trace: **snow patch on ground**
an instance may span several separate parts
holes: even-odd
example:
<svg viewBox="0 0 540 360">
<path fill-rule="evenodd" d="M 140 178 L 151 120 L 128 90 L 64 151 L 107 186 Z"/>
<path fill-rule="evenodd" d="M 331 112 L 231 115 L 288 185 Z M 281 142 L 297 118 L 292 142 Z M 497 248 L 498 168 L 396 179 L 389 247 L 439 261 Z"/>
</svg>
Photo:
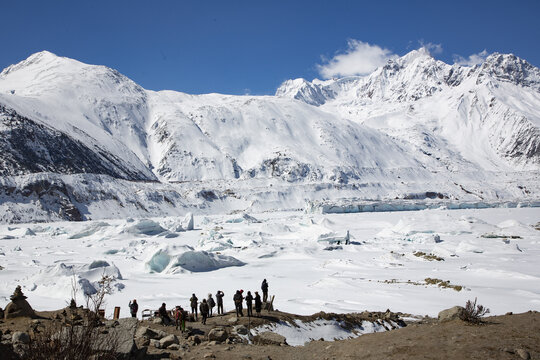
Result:
<svg viewBox="0 0 540 360">
<path fill-rule="evenodd" d="M 390 321 L 380 321 L 376 322 L 364 321 L 359 325 L 351 327 L 347 327 L 344 321 L 319 319 L 308 322 L 304 322 L 298 319 L 291 323 L 283 321 L 265 325 L 252 329 L 252 333 L 255 335 L 262 332 L 271 331 L 283 336 L 287 339 L 288 344 L 294 346 L 301 346 L 311 341 L 322 339 L 326 341 L 331 341 L 355 338 L 364 334 L 379 332 L 383 332 L 399 326 L 395 323 Z"/>
</svg>

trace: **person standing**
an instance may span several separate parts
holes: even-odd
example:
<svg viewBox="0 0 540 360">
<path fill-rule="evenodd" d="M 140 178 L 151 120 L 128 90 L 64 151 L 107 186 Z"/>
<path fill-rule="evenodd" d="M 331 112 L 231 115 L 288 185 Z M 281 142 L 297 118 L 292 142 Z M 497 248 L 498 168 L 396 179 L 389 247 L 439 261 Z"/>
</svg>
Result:
<svg viewBox="0 0 540 360">
<path fill-rule="evenodd" d="M 191 310 L 194 315 L 195 322 L 196 321 L 197 321 L 198 316 L 197 315 L 197 310 L 198 298 L 194 295 L 196 294 L 192 294 L 192 296 L 190 299 Z"/>
<path fill-rule="evenodd" d="M 129 304 L 130 312 L 132 317 L 136 318 L 137 316 L 138 309 L 138 305 L 136 299 L 134 299 L 132 303 L 130 300 Z"/>
<path fill-rule="evenodd" d="M 162 319 L 164 325 L 168 325 L 172 323 L 172 321 L 170 317 L 166 308 L 166 304 L 162 302 L 162 306 L 158 309 L 158 314 Z"/>
<path fill-rule="evenodd" d="M 247 312 L 248 317 L 249 317 L 253 316 L 252 312 L 252 308 L 253 296 L 252 296 L 250 291 L 248 291 L 247 295 L 245 298 L 246 302 Z"/>
<path fill-rule="evenodd" d="M 242 316 L 243 316 L 242 306 L 243 298 L 242 294 L 240 290 L 237 290 L 234 296 L 233 295 L 233 300 L 235 304 L 236 314 L 237 317 Z"/>
<path fill-rule="evenodd" d="M 186 326 L 185 325 L 186 319 L 188 315 L 186 311 L 180 306 L 181 318 L 181 331 L 183 334 L 186 330 Z"/>
<path fill-rule="evenodd" d="M 206 320 L 208 316 L 209 312 L 209 306 L 206 300 L 207 299 L 203 299 L 200 305 L 200 311 L 202 318 L 202 324 L 206 324 Z"/>
<path fill-rule="evenodd" d="M 263 302 L 267 302 L 268 298 L 268 283 L 266 279 L 264 279 L 261 286 L 261 290 L 263 291 Z"/>
<path fill-rule="evenodd" d="M 178 330 L 180 326 L 181 327 L 182 320 L 182 316 L 181 307 L 180 306 L 176 306 L 175 311 L 175 322 L 176 330 Z"/>
<path fill-rule="evenodd" d="M 223 306 L 223 300 L 224 294 L 221 290 L 218 290 L 217 294 L 216 292 L 217 308 L 218 315 L 221 314 L 222 316 L 224 311 Z"/>
<path fill-rule="evenodd" d="M 213 306 L 214 308 L 216 304 L 213 298 L 211 292 L 210 294 L 209 292 L 207 301 L 209 309 L 209 317 L 212 317 L 213 313 Z"/>
<path fill-rule="evenodd" d="M 262 303 L 261 298 L 258 292 L 256 290 L 255 295 L 255 308 L 257 315 L 257 317 L 260 317 L 260 315 L 262 308 Z"/>
</svg>

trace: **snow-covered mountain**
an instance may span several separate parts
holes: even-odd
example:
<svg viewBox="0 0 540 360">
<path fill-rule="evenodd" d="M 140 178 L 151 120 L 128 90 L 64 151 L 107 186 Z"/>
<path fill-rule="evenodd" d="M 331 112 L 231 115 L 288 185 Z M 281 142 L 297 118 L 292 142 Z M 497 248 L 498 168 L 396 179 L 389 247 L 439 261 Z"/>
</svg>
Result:
<svg viewBox="0 0 540 360">
<path fill-rule="evenodd" d="M 317 106 L 322 110 L 378 130 L 404 142 L 441 163 L 443 167 L 462 170 L 469 167 L 491 170 L 538 170 L 540 165 L 540 113 L 537 108 L 540 103 L 540 69 L 513 55 L 492 54 L 480 65 L 474 67 L 452 66 L 436 60 L 424 49 L 414 51 L 379 68 L 368 76 L 309 82 L 302 79 L 288 80 L 276 91 L 276 96 L 292 98 Z"/>
<path fill-rule="evenodd" d="M 192 95 L 170 91 L 149 92 L 111 68 L 85 64 L 44 51 L 0 72 L 1 190 L 0 204 L 4 221 L 26 221 L 62 218 L 81 219 L 132 215 L 136 216 L 178 213 L 193 208 L 203 211 L 289 208 L 302 206 L 305 201 L 341 198 L 382 199 L 406 198 L 412 194 L 436 192 L 443 197 L 465 200 L 536 200 L 539 194 L 536 179 L 540 170 L 540 70 L 513 55 L 492 54 L 482 65 L 473 67 L 453 66 L 435 60 L 422 48 L 390 62 L 369 75 L 324 81 L 288 80 L 271 96 Z M 51 206 L 51 183 L 61 190 L 62 203 Z"/>
</svg>

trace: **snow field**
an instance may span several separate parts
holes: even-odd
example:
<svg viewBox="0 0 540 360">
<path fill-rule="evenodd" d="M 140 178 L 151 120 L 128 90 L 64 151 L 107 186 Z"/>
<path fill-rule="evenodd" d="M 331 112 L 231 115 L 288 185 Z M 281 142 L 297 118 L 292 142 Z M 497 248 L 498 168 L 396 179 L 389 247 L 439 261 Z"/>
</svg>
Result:
<svg viewBox="0 0 540 360">
<path fill-rule="evenodd" d="M 540 255 L 540 232 L 533 227 L 540 221 L 540 208 L 494 208 L 490 209 L 434 210 L 345 214 L 307 214 L 299 211 L 250 214 L 194 216 L 194 230 L 183 231 L 184 217 L 95 221 L 76 223 L 63 222 L 38 224 L 0 225 L 0 306 L 5 307 L 15 287 L 20 284 L 33 307 L 39 310 L 57 309 L 65 305 L 70 298 L 73 273 L 79 285 L 78 302 L 83 303 L 83 291 L 91 291 L 102 273 L 117 277 L 114 294 L 107 298 L 106 314 L 112 314 L 114 306 L 122 306 L 122 314 L 127 315 L 128 300 L 137 298 L 141 309 L 156 308 L 161 304 L 188 306 L 191 294 L 195 293 L 201 300 L 218 289 L 225 291 L 225 311 L 233 309 L 232 296 L 237 289 L 259 291 L 262 278 L 268 279 L 271 295 L 276 295 L 275 308 L 293 313 L 384 311 L 388 309 L 412 314 L 436 316 L 439 311 L 475 298 L 496 314 L 540 309 L 540 267 L 537 262 Z M 461 291 L 437 285 L 438 279 L 450 286 L 461 286 Z M 437 279 L 432 285 L 426 278 Z M 350 243 L 345 245 L 347 231 Z"/>
</svg>

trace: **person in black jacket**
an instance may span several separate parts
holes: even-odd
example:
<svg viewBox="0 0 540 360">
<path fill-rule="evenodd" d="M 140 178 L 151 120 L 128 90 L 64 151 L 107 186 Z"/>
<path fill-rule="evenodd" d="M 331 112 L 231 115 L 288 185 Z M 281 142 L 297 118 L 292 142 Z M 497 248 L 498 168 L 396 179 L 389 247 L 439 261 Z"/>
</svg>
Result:
<svg viewBox="0 0 540 360">
<path fill-rule="evenodd" d="M 257 315 L 257 317 L 260 317 L 260 315 L 262 308 L 262 303 L 261 298 L 258 292 L 256 290 L 255 295 L 255 308 Z"/>
<path fill-rule="evenodd" d="M 166 308 L 166 304 L 162 302 L 162 306 L 158 309 L 158 315 L 162 318 L 163 322 L 164 325 L 168 325 L 173 322 L 172 321 L 171 318 L 170 318 Z"/>
<path fill-rule="evenodd" d="M 130 300 L 129 304 L 130 312 L 132 317 L 136 318 L 137 316 L 138 309 L 138 305 L 136 299 L 134 299 L 132 303 Z"/>
<path fill-rule="evenodd" d="M 217 310 L 219 316 L 219 314 L 223 315 L 224 310 L 223 305 L 223 301 L 224 293 L 220 290 L 218 290 L 218 292 L 216 294 L 217 306 Z"/>
<path fill-rule="evenodd" d="M 194 295 L 196 294 L 192 294 L 192 296 L 190 299 L 191 310 L 194 315 L 194 318 L 196 322 L 197 320 L 197 310 L 198 298 Z"/>
<path fill-rule="evenodd" d="M 263 302 L 267 302 L 268 298 L 268 284 L 266 279 L 264 279 L 261 285 L 261 289 L 263 292 Z"/>
<path fill-rule="evenodd" d="M 206 324 L 206 320 L 208 316 L 209 312 L 209 307 L 207 302 L 206 299 L 203 299 L 200 305 L 200 311 L 202 318 L 202 324 Z"/>
<path fill-rule="evenodd" d="M 242 304 L 243 300 L 244 299 L 240 290 L 237 290 L 234 296 L 233 295 L 233 300 L 235 304 L 236 312 L 237 317 L 242 316 L 243 316 Z"/>
<path fill-rule="evenodd" d="M 209 293 L 208 296 L 207 302 L 209 309 L 209 317 L 212 317 L 213 313 L 213 306 L 214 308 L 216 304 L 213 298 L 211 293 Z"/>
<path fill-rule="evenodd" d="M 248 291 L 247 295 L 245 298 L 246 302 L 247 312 L 248 317 L 249 317 L 253 316 L 252 309 L 253 296 L 252 296 L 250 291 Z"/>
</svg>

